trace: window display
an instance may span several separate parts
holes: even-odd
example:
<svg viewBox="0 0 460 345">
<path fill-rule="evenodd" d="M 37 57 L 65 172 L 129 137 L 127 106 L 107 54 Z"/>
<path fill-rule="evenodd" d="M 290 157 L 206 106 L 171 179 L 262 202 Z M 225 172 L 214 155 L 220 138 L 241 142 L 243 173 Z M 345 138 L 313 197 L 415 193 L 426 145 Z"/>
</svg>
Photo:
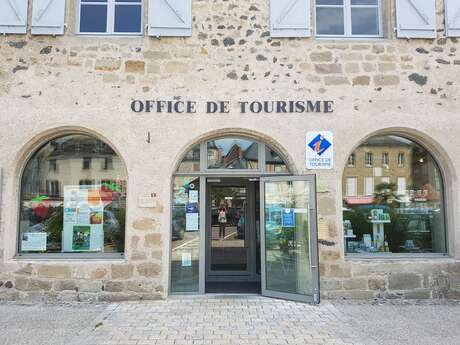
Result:
<svg viewBox="0 0 460 345">
<path fill-rule="evenodd" d="M 105 252 L 120 253 L 124 252 L 126 196 L 126 177 L 122 162 L 112 149 L 100 140 L 86 135 L 78 134 L 64 136 L 52 140 L 37 150 L 28 162 L 23 173 L 21 185 L 20 234 L 19 253 L 66 253 L 87 252 L 100 253 Z M 112 163 L 112 169 L 101 169 L 109 158 Z M 49 181 L 53 181 L 53 188 L 49 188 Z M 94 162 L 94 164 L 85 164 L 85 162 Z M 54 169 L 49 169 L 50 164 Z"/>
<path fill-rule="evenodd" d="M 411 140 L 393 135 L 371 137 L 352 153 L 358 163 L 354 166 L 347 165 L 343 177 L 343 189 L 346 193 L 343 199 L 343 210 L 345 249 L 347 253 L 446 253 L 446 246 L 443 183 L 439 167 L 429 152 L 421 146 Z M 377 156 L 386 157 L 380 162 L 373 161 L 373 167 L 369 168 L 369 157 Z M 350 188 L 350 180 L 359 182 Z"/>
</svg>

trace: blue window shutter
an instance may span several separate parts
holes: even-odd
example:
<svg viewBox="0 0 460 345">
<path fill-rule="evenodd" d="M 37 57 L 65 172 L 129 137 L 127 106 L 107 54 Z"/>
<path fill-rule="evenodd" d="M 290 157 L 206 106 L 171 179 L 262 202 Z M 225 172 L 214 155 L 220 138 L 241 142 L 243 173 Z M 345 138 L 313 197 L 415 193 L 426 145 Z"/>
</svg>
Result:
<svg viewBox="0 0 460 345">
<path fill-rule="evenodd" d="M 272 37 L 309 37 L 311 33 L 310 22 L 310 0 L 270 0 L 270 32 Z"/>
<path fill-rule="evenodd" d="M 460 0 L 445 0 L 446 22 L 446 36 L 451 37 L 460 37 Z"/>
<path fill-rule="evenodd" d="M 65 0 L 33 0 L 31 30 L 32 35 L 64 35 L 65 10 Z"/>
<path fill-rule="evenodd" d="M 26 34 L 27 30 L 27 18 L 28 0 L 0 0 L 0 33 L 5 34 L 5 33 L 18 34 Z"/>
<path fill-rule="evenodd" d="M 192 32 L 192 0 L 149 0 L 148 32 L 149 36 L 191 36 Z"/>
<path fill-rule="evenodd" d="M 397 33 L 397 38 L 436 38 L 436 0 L 396 0 Z"/>
</svg>

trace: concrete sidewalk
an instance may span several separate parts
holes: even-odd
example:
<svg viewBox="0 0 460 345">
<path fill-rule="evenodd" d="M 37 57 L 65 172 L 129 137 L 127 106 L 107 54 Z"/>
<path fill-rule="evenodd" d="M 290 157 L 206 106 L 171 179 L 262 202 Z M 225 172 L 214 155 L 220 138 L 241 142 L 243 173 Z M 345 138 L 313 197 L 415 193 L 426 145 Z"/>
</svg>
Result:
<svg viewBox="0 0 460 345">
<path fill-rule="evenodd" d="M 460 301 L 324 301 L 318 306 L 254 296 L 218 296 L 206 295 L 205 297 L 173 298 L 164 301 L 128 302 L 109 304 L 40 304 L 26 305 L 18 303 L 0 303 L 0 345 L 51 344 L 87 345 L 118 344 L 153 344 L 166 345 L 219 344 L 223 345 L 238 344 L 355 344 L 372 345 L 377 344 L 460 345 Z"/>
</svg>

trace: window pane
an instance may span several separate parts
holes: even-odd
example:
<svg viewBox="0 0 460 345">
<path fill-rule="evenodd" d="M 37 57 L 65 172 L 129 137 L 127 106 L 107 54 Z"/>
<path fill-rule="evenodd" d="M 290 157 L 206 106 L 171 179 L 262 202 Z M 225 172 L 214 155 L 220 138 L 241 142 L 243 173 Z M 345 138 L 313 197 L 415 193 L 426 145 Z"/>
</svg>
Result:
<svg viewBox="0 0 460 345">
<path fill-rule="evenodd" d="M 322 35 L 344 35 L 344 21 L 343 8 L 336 8 L 320 7 L 316 7 L 316 26 L 317 34 Z"/>
<path fill-rule="evenodd" d="M 316 3 L 318 5 L 343 5 L 343 0 L 317 0 Z"/>
<path fill-rule="evenodd" d="M 351 8 L 352 26 L 352 35 L 379 35 L 379 27 L 378 8 Z"/>
<path fill-rule="evenodd" d="M 421 146 L 407 139 L 396 136 L 382 136 L 369 139 L 358 147 L 354 153 L 356 157 L 363 157 L 367 155 L 381 155 L 385 153 L 389 158 L 387 166 L 383 166 L 383 162 L 375 161 L 373 169 L 353 169 L 345 168 L 343 179 L 343 188 L 346 192 L 343 201 L 343 212 L 346 249 L 348 253 L 376 253 L 380 252 L 395 253 L 446 253 L 446 247 L 443 187 L 440 171 L 432 156 Z M 396 158 L 400 155 L 404 155 L 406 162 L 402 167 Z M 356 178 L 363 182 L 358 184 L 356 189 Z M 384 175 L 378 179 L 383 170 Z"/>
<path fill-rule="evenodd" d="M 222 139 L 212 140 L 207 143 L 207 163 L 209 169 L 258 169 L 258 144 L 249 140 L 234 138 L 224 138 Z"/>
<path fill-rule="evenodd" d="M 199 172 L 200 170 L 200 145 L 196 145 L 189 151 L 186 154 L 183 158 L 179 166 L 177 171 L 181 173 Z"/>
<path fill-rule="evenodd" d="M 138 5 L 115 5 L 115 24 L 114 31 L 120 33 L 141 33 L 141 28 L 142 6 Z"/>
<path fill-rule="evenodd" d="M 266 146 L 265 150 L 266 168 L 266 172 L 277 173 L 285 173 L 289 172 L 287 167 L 283 160 L 276 152 L 276 151 Z"/>
<path fill-rule="evenodd" d="M 28 162 L 23 174 L 21 188 L 20 233 L 20 251 L 52 253 L 67 252 L 124 252 L 126 196 L 126 178 L 122 162 L 110 147 L 98 139 L 84 135 L 69 135 L 52 140 L 37 151 Z M 107 158 L 113 159 L 113 170 L 101 170 L 101 166 Z M 82 165 L 83 156 L 97 163 L 83 170 Z M 47 169 L 50 161 L 56 161 L 60 169 L 54 170 Z"/>
<path fill-rule="evenodd" d="M 175 177 L 173 188 L 172 228 L 171 277 L 171 292 L 198 292 L 199 286 L 199 203 L 199 177 Z"/>
<path fill-rule="evenodd" d="M 351 5 L 378 5 L 378 0 L 351 0 Z"/>
<path fill-rule="evenodd" d="M 107 5 L 86 5 L 82 4 L 80 14 L 80 32 L 85 33 L 102 33 L 107 31 Z"/>
</svg>

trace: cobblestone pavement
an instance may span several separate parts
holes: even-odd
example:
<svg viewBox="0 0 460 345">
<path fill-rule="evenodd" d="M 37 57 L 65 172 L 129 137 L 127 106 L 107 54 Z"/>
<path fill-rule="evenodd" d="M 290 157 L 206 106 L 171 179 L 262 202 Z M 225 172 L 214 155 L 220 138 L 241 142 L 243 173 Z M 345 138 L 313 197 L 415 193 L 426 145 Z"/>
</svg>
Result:
<svg viewBox="0 0 460 345">
<path fill-rule="evenodd" d="M 217 344 L 223 345 L 328 344 L 354 344 L 373 345 L 377 344 L 460 345 L 460 302 L 450 301 L 338 301 L 332 302 L 324 301 L 318 306 L 254 296 L 216 296 L 208 295 L 204 297 L 174 298 L 162 301 L 125 302 L 102 305 L 42 305 L 24 306 L 20 304 L 0 304 L 0 345 L 18 345 L 29 344 L 104 345 L 113 344 L 140 345 L 151 344 L 168 345 Z"/>
</svg>

